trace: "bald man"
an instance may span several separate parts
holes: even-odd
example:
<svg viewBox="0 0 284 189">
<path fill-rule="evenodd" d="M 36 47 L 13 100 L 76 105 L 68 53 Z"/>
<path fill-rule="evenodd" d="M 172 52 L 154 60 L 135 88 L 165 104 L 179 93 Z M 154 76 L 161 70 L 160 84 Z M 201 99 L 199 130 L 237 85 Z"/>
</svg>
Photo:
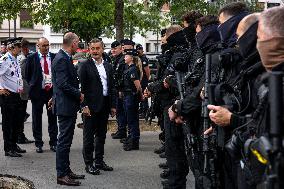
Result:
<svg viewBox="0 0 284 189">
<path fill-rule="evenodd" d="M 43 145 L 44 143 L 42 139 L 42 121 L 43 107 L 45 104 L 48 118 L 48 126 L 50 151 L 56 152 L 57 138 L 58 130 L 56 117 L 48 107 L 48 101 L 52 98 L 53 88 L 51 80 L 51 65 L 54 58 L 55 54 L 49 52 L 49 42 L 45 37 L 41 37 L 37 42 L 38 51 L 30 55 L 27 59 L 25 73 L 25 77 L 30 87 L 29 96 L 31 100 L 32 106 L 32 123 L 33 135 L 35 140 L 36 152 L 39 153 L 43 153 Z"/>
<path fill-rule="evenodd" d="M 77 175 L 73 173 L 70 167 L 69 155 L 74 133 L 75 126 L 77 115 L 77 113 L 80 108 L 80 104 L 84 99 L 84 95 L 80 92 L 79 87 L 79 82 L 77 77 L 77 73 L 72 62 L 72 56 L 76 51 L 78 47 L 79 39 L 75 33 L 69 32 L 64 35 L 63 40 L 63 48 L 59 50 L 52 63 L 52 76 L 53 90 L 52 107 L 54 112 L 58 116 L 59 130 L 58 141 L 56 153 L 57 184 L 63 185 L 74 186 L 79 186 L 80 182 L 74 179 L 84 179 L 85 175 Z"/>
<path fill-rule="evenodd" d="M 246 115 L 253 113 L 255 111 L 258 101 L 254 85 L 257 78 L 260 75 L 265 71 L 260 61 L 260 57 L 256 47 L 257 37 L 257 33 L 259 14 L 255 13 L 244 17 L 238 26 L 237 31 L 238 38 L 237 42 L 238 48 L 244 60 L 239 65 L 241 68 L 241 73 L 233 79 L 237 81 L 230 85 L 231 89 L 235 92 L 229 92 L 230 97 L 237 99 L 236 101 L 232 100 L 228 103 L 224 100 L 224 106 L 220 106 L 208 105 L 208 109 L 211 110 L 209 114 L 211 121 L 215 123 L 217 126 L 224 127 L 224 129 L 234 130 L 247 123 Z M 234 179 L 235 188 L 254 188 L 254 185 L 246 181 L 251 181 L 255 178 L 249 176 L 249 171 L 245 177 L 243 173 L 248 169 L 243 169 L 244 165 L 241 166 L 237 161 L 232 165 L 231 172 Z M 233 151 L 231 145 L 225 144 L 226 153 L 229 153 L 233 160 L 239 160 L 245 158 L 240 155 L 243 154 L 241 149 L 235 148 Z M 207 134 L 212 130 L 210 129 L 204 132 Z"/>
</svg>

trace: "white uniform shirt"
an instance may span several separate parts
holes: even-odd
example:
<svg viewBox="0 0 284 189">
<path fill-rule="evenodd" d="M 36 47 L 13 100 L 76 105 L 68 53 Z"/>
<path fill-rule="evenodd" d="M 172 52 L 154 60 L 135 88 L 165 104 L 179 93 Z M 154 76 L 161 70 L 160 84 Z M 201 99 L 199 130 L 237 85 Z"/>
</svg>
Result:
<svg viewBox="0 0 284 189">
<path fill-rule="evenodd" d="M 103 63 L 105 62 L 102 60 L 101 64 L 98 64 L 94 58 L 93 61 L 94 61 L 100 76 L 101 81 L 103 86 L 103 96 L 107 96 L 108 94 L 108 89 L 107 76 Z"/>
<path fill-rule="evenodd" d="M 21 69 L 16 57 L 12 56 L 8 51 L 5 55 L 0 58 L 0 78 L 1 76 L 0 85 L 0 89 L 6 89 L 12 92 L 18 93 L 23 90 L 23 82 L 21 73 Z"/>
</svg>

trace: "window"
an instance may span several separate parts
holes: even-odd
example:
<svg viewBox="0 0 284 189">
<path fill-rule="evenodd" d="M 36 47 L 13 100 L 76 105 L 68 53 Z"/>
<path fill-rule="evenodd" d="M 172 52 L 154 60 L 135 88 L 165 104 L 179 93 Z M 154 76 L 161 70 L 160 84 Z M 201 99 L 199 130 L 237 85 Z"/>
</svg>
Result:
<svg viewBox="0 0 284 189">
<path fill-rule="evenodd" d="M 62 49 L 62 44 L 58 43 L 53 43 L 50 45 L 50 49 L 59 50 L 61 47 Z"/>
<path fill-rule="evenodd" d="M 150 43 L 146 43 L 146 52 L 151 52 L 151 44 Z"/>
<path fill-rule="evenodd" d="M 26 9 L 24 9 L 20 11 L 20 27 L 23 28 L 31 28 L 31 29 L 33 28 L 33 24 L 31 15 L 29 13 Z"/>
<path fill-rule="evenodd" d="M 159 53 L 159 43 L 154 43 L 155 49 L 156 54 L 158 51 Z"/>
</svg>

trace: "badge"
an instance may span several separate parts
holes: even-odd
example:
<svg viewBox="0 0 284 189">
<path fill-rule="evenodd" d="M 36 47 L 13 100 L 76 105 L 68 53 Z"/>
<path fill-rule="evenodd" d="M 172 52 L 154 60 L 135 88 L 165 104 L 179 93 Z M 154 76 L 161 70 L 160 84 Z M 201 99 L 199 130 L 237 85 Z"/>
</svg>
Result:
<svg viewBox="0 0 284 189">
<path fill-rule="evenodd" d="M 17 89 L 18 93 L 24 92 L 23 91 L 23 80 L 20 78 L 18 78 L 17 83 Z"/>
</svg>

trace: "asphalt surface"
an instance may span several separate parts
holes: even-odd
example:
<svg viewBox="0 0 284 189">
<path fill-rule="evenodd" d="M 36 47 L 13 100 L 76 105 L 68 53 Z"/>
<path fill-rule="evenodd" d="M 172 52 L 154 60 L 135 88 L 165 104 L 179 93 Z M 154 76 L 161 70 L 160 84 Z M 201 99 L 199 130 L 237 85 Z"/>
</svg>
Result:
<svg viewBox="0 0 284 189">
<path fill-rule="evenodd" d="M 162 188 L 161 181 L 159 175 L 162 170 L 158 168 L 158 164 L 164 161 L 163 159 L 159 158 L 157 154 L 153 153 L 153 150 L 159 146 L 158 136 L 159 132 L 142 132 L 140 142 L 140 151 L 135 151 L 125 152 L 122 148 L 121 143 L 117 140 L 112 140 L 108 132 L 105 147 L 105 162 L 109 165 L 113 166 L 114 171 L 110 172 L 101 171 L 101 175 L 94 176 L 86 173 L 82 155 L 82 129 L 76 128 L 70 154 L 71 168 L 76 174 L 85 174 L 86 178 L 82 181 L 82 185 L 78 187 L 73 187 L 61 186 L 56 184 L 55 153 L 49 150 L 47 124 L 47 117 L 44 111 L 43 120 L 43 129 L 44 153 L 40 154 L 36 153 L 34 144 L 25 144 L 20 146 L 27 151 L 22 158 L 13 158 L 4 156 L 2 130 L 0 132 L 0 173 L 20 176 L 29 180 L 32 181 L 37 189 L 74 188 L 81 189 L 150 189 L 155 189 Z M 27 137 L 32 140 L 31 115 L 25 124 L 25 133 Z M 191 172 L 188 177 L 187 188 L 194 188 L 194 180 Z M 31 104 L 29 104 L 27 112 L 31 114 Z M 80 116 L 78 115 L 77 122 L 80 122 Z"/>
</svg>

